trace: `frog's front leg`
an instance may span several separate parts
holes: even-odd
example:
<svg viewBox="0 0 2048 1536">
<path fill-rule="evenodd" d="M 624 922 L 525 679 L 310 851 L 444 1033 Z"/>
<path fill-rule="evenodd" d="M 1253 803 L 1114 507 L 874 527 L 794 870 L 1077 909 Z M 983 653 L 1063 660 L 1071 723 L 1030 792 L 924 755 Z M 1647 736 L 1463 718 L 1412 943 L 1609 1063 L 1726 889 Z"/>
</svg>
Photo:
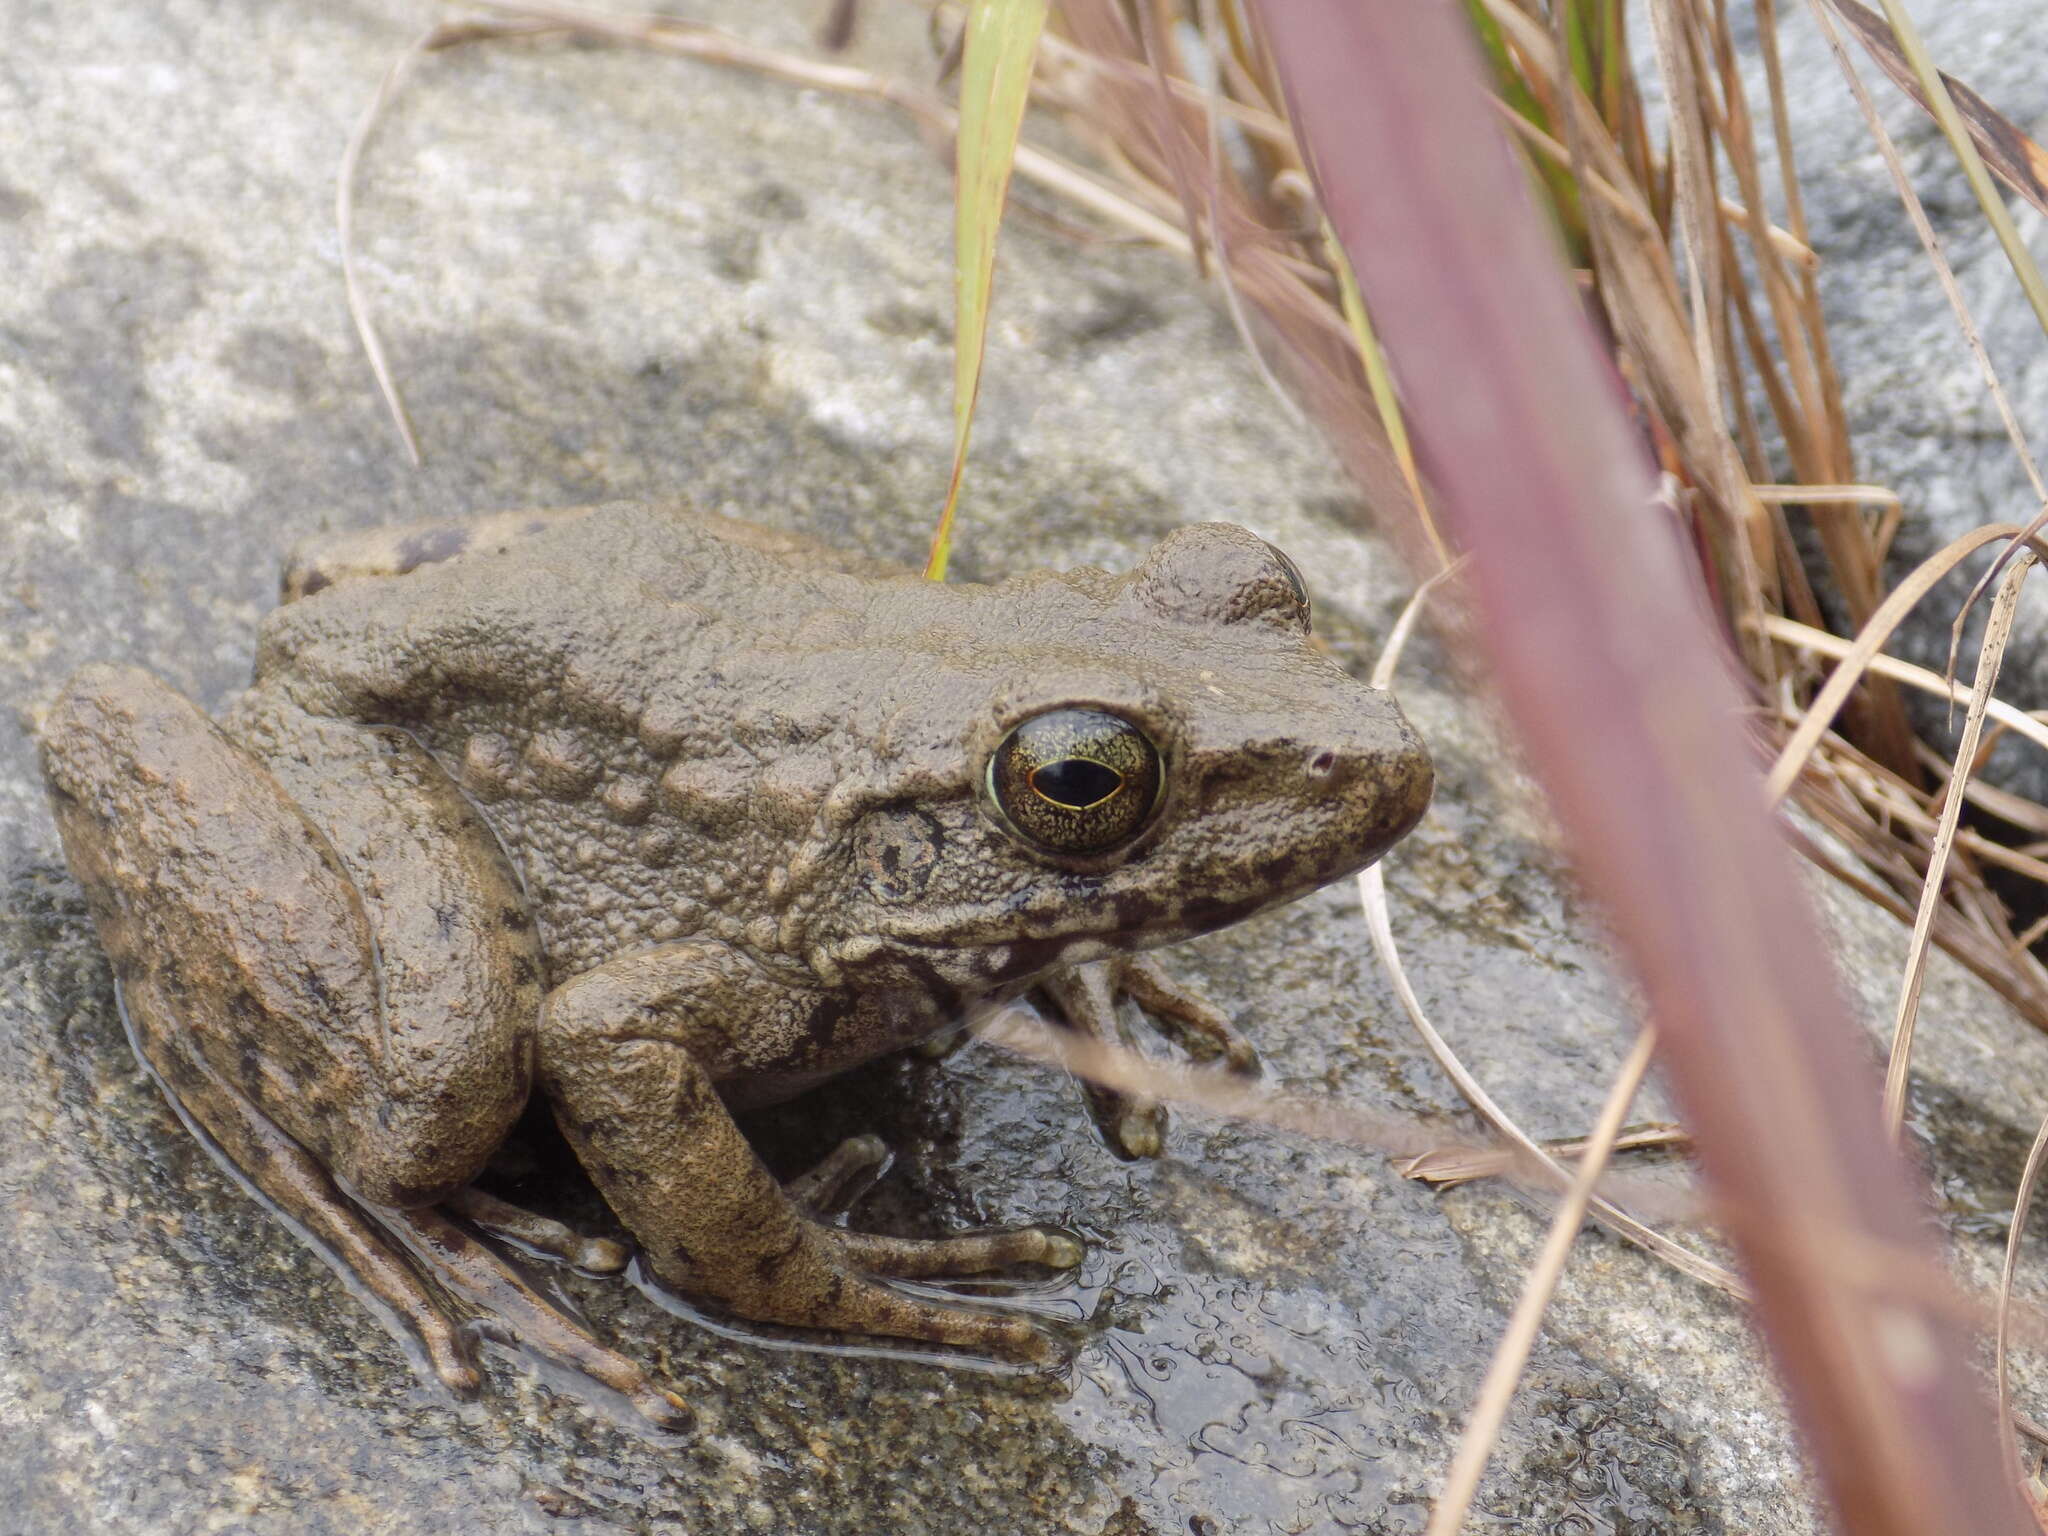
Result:
<svg viewBox="0 0 2048 1536">
<path fill-rule="evenodd" d="M 539 1072 L 564 1133 L 615 1211 L 641 1242 L 655 1275 L 679 1291 L 709 1297 L 747 1318 L 808 1328 L 923 1340 L 1024 1360 L 1045 1360 L 1053 1350 L 1044 1332 L 1019 1317 L 932 1302 L 889 1286 L 885 1279 L 978 1273 L 1026 1262 L 1069 1268 L 1081 1258 L 1079 1243 L 1065 1233 L 1038 1227 L 921 1240 L 852 1233 L 818 1222 L 762 1165 L 719 1095 L 718 1079 L 746 1073 L 750 1057 L 772 1048 L 787 1065 L 791 1046 L 840 1000 L 782 986 L 724 945 L 685 941 L 627 955 L 559 986 L 549 995 L 540 1036 Z"/>
</svg>

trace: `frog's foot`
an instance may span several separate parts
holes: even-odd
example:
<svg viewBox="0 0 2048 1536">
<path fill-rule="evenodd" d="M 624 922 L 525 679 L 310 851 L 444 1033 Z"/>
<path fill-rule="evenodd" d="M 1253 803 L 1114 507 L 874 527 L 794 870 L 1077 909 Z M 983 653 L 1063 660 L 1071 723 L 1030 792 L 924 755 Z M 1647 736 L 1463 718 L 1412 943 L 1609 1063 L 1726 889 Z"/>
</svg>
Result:
<svg viewBox="0 0 2048 1536">
<path fill-rule="evenodd" d="M 311 1237 L 322 1255 L 381 1302 L 420 1343 L 435 1374 L 457 1396 L 474 1396 L 482 1381 L 473 1346 L 474 1334 L 519 1344 L 618 1392 L 655 1425 L 672 1431 L 688 1427 L 691 1415 L 681 1401 L 656 1386 L 639 1366 L 600 1344 L 460 1225 L 435 1211 L 361 1207 L 338 1187 L 323 1166 L 238 1092 L 189 1055 L 164 1042 L 143 1039 L 144 1053 L 175 1106 L 229 1163 Z M 477 1322 L 460 1319 L 418 1272 L 423 1268 L 448 1296 L 462 1297 L 482 1314 Z M 526 1214 L 483 1196 L 487 1209 Z M 529 1216 L 528 1224 L 558 1226 Z"/>
<path fill-rule="evenodd" d="M 1060 1230 L 1041 1226 L 970 1233 L 935 1239 L 914 1239 L 847 1231 L 836 1222 L 883 1175 L 893 1154 L 879 1137 L 869 1134 L 847 1139 L 814 1168 L 782 1185 L 784 1193 L 813 1222 L 826 1226 L 847 1262 L 872 1275 L 909 1279 L 983 1275 L 1026 1264 L 1066 1270 L 1079 1264 L 1085 1253 L 1080 1241 Z"/>
<path fill-rule="evenodd" d="M 681 1399 L 656 1385 L 639 1365 L 597 1341 L 585 1325 L 548 1300 L 514 1266 L 440 1209 L 423 1208 L 411 1210 L 381 1209 L 377 1215 L 440 1285 L 476 1310 L 475 1330 L 499 1343 L 520 1347 L 569 1369 L 622 1396 L 649 1422 L 666 1431 L 686 1430 L 695 1417 Z M 541 1221 L 507 1206 L 529 1222 Z"/>
<path fill-rule="evenodd" d="M 1043 1226 L 976 1232 L 935 1239 L 913 1239 L 846 1231 L 829 1224 L 869 1190 L 886 1169 L 892 1154 L 880 1137 L 869 1134 L 846 1139 L 816 1167 L 783 1185 L 784 1193 L 814 1222 L 827 1223 L 847 1260 L 869 1273 L 896 1279 L 981 1276 L 1025 1264 L 1065 1270 L 1077 1266 L 1086 1253 L 1081 1243 L 1069 1233 Z"/>
<path fill-rule="evenodd" d="M 1231 1072 L 1248 1075 L 1258 1071 L 1258 1057 L 1252 1045 L 1220 1011 L 1205 998 L 1177 983 L 1148 957 L 1119 956 L 1083 965 L 1045 982 L 1043 989 L 1071 1029 L 1097 1041 L 1134 1051 L 1137 1046 L 1118 1005 L 1123 997 L 1137 1003 L 1145 1016 L 1198 1060 L 1220 1059 Z M 1111 1148 L 1130 1158 L 1156 1157 L 1163 1151 L 1166 1107 L 1149 1096 L 1122 1093 L 1090 1084 L 1084 1088 L 1093 1118 Z"/>
<path fill-rule="evenodd" d="M 441 1205 L 492 1236 L 500 1237 L 591 1274 L 617 1274 L 625 1268 L 631 1254 L 627 1246 L 612 1239 L 588 1237 L 557 1221 L 532 1213 L 471 1186 L 464 1186 Z"/>
<path fill-rule="evenodd" d="M 710 1295 L 732 1311 L 755 1320 L 840 1335 L 864 1335 L 937 1344 L 975 1356 L 1033 1365 L 1048 1364 L 1060 1358 L 1061 1347 L 1049 1332 L 1024 1316 L 994 1307 L 943 1301 L 895 1287 L 890 1281 L 951 1278 L 987 1274 L 1025 1263 L 1070 1268 L 1082 1258 L 1082 1244 L 1068 1233 L 1037 1227 L 919 1239 L 847 1231 L 799 1217 L 780 1252 L 761 1258 L 744 1291 L 720 1295 L 706 1287 L 706 1275 L 676 1266 L 665 1271 L 662 1251 L 652 1248 L 648 1256 L 657 1275 L 680 1292 Z"/>
</svg>

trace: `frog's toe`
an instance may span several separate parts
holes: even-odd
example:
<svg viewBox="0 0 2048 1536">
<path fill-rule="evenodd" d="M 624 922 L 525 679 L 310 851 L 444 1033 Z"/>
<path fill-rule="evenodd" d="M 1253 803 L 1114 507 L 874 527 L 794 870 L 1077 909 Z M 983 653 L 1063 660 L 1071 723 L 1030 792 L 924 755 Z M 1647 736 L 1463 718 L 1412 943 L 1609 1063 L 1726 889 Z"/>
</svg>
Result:
<svg viewBox="0 0 2048 1536">
<path fill-rule="evenodd" d="M 815 1167 L 782 1185 L 784 1194 L 803 1211 L 815 1218 L 827 1218 L 844 1212 L 883 1175 L 893 1154 L 880 1137 L 868 1134 L 846 1139 Z"/>
<path fill-rule="evenodd" d="M 1061 1347 L 1048 1331 L 1018 1314 L 944 1304 L 910 1296 L 879 1282 L 848 1275 L 837 1285 L 829 1316 L 803 1320 L 813 1326 L 945 1345 L 976 1355 L 1025 1364 L 1047 1364 L 1061 1357 Z"/>
<path fill-rule="evenodd" d="M 489 1234 L 505 1239 L 591 1274 L 616 1274 L 623 1271 L 632 1252 L 625 1244 L 609 1238 L 589 1237 L 557 1221 L 532 1213 L 472 1186 L 464 1186 L 442 1204 Z"/>
<path fill-rule="evenodd" d="M 837 1233 L 842 1252 L 851 1264 L 872 1274 L 905 1279 L 952 1277 L 986 1274 L 1023 1264 L 1035 1264 L 1057 1269 L 1075 1268 L 1086 1254 L 1082 1242 L 1070 1233 L 1044 1225 L 1009 1230 L 976 1232 L 935 1239 L 918 1239 L 859 1233 Z"/>
<path fill-rule="evenodd" d="M 658 1386 L 638 1364 L 596 1340 L 586 1327 L 541 1294 L 530 1280 L 455 1219 L 434 1208 L 406 1210 L 378 1208 L 377 1214 L 442 1288 L 475 1308 L 479 1332 L 500 1342 L 515 1345 L 573 1371 L 625 1398 L 645 1418 L 662 1430 L 686 1431 L 694 1417 L 682 1400 Z"/>
<path fill-rule="evenodd" d="M 1155 1099 L 1089 1086 L 1087 1093 L 1092 1118 L 1113 1149 L 1127 1159 L 1155 1158 L 1163 1154 L 1168 1115 L 1165 1106 Z"/>
<path fill-rule="evenodd" d="M 1126 956 L 1106 963 L 1111 966 L 1111 984 L 1117 994 L 1131 998 L 1153 1023 L 1198 1059 L 1221 1059 L 1231 1071 L 1251 1075 L 1259 1070 L 1259 1056 L 1253 1044 L 1222 1011 L 1201 994 L 1180 984 L 1152 959 L 1145 956 Z"/>
</svg>

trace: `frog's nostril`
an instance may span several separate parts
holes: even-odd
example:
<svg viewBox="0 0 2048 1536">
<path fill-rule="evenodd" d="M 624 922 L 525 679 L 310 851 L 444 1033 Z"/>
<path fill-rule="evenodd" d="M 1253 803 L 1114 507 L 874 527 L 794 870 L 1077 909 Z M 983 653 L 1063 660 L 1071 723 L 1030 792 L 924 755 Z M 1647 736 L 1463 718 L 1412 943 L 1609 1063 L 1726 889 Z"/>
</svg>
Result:
<svg viewBox="0 0 2048 1536">
<path fill-rule="evenodd" d="M 1338 755 L 1332 750 L 1325 749 L 1312 756 L 1306 768 L 1312 778 L 1326 778 L 1335 770 Z"/>
</svg>

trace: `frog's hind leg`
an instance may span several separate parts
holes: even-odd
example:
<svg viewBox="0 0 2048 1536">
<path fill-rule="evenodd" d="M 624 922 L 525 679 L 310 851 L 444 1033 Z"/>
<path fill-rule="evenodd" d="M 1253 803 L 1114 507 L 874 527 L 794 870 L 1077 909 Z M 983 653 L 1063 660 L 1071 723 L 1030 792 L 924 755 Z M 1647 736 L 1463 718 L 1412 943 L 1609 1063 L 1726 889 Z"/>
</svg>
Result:
<svg viewBox="0 0 2048 1536">
<path fill-rule="evenodd" d="M 469 806 L 411 738 L 318 721 L 238 714 L 262 760 L 171 688 L 133 667 L 85 668 L 52 706 L 40 732 L 44 768 L 62 841 L 124 990 L 138 1034 L 202 1062 L 365 1202 L 390 1206 L 429 1204 L 471 1180 L 503 1138 L 528 1098 L 532 1032 L 540 1000 L 539 953 L 512 874 Z"/>
<path fill-rule="evenodd" d="M 315 537 L 299 544 L 291 552 L 281 577 L 280 602 L 288 604 L 349 578 L 401 576 L 413 570 L 479 553 L 500 551 L 587 515 L 594 508 L 580 508 L 505 512 L 466 517 L 427 520 L 381 528 Z"/>
<path fill-rule="evenodd" d="M 477 1376 L 455 1321 L 372 1218 L 340 1189 L 330 1169 L 360 1195 L 396 1203 L 433 1194 L 435 1180 L 456 1184 L 472 1170 L 408 1153 L 402 1138 L 365 1137 L 358 1128 L 393 1123 L 404 1111 L 368 914 L 332 848 L 263 766 L 176 691 L 136 668 L 92 667 L 75 677 L 41 724 L 42 759 L 60 835 L 119 981 L 127 1022 L 138 1047 L 182 1110 L 238 1170 L 418 1333 L 440 1377 L 458 1391 L 474 1388 Z M 496 1088 L 525 1096 L 523 1079 Z"/>
<path fill-rule="evenodd" d="M 470 1189 L 459 1191 L 438 1209 L 368 1211 L 349 1198 L 315 1159 L 212 1071 L 163 1034 L 134 1031 L 135 1043 L 183 1120 L 268 1203 L 298 1227 L 318 1252 L 362 1288 L 420 1343 L 436 1376 L 458 1396 L 472 1396 L 481 1382 L 473 1341 L 478 1333 L 555 1361 L 618 1393 L 654 1425 L 671 1430 L 686 1428 L 692 1417 L 682 1401 L 656 1385 L 638 1365 L 600 1343 L 450 1214 L 494 1219 L 542 1242 L 569 1231 Z M 152 1014 L 162 1006 L 144 987 L 122 998 L 129 1017 Z M 571 1256 L 604 1262 L 619 1245 L 602 1240 L 583 1240 Z M 461 1297 L 477 1316 L 459 1321 L 442 1296 Z"/>
<path fill-rule="evenodd" d="M 134 1044 L 183 1121 L 266 1202 L 296 1225 L 319 1253 L 386 1308 L 423 1347 L 435 1376 L 461 1397 L 473 1394 L 481 1381 L 470 1336 L 402 1254 L 394 1241 L 338 1188 L 322 1165 L 166 1032 L 136 1027 L 134 1020 L 158 1016 L 162 1008 L 147 978 L 123 989 L 122 1001 Z"/>
<path fill-rule="evenodd" d="M 186 1112 L 234 1165 L 419 1334 L 438 1375 L 459 1392 L 477 1382 L 460 1323 L 437 1292 L 507 1306 L 503 1322 L 532 1348 L 623 1390 L 662 1423 L 678 1412 L 629 1365 L 540 1298 L 479 1242 L 454 1244 L 434 1207 L 476 1175 L 526 1102 L 540 989 L 538 949 L 512 874 L 473 812 L 409 737 L 271 713 L 245 699 L 236 719 L 267 755 L 261 761 L 172 689 L 134 668 L 86 669 L 54 704 L 41 730 L 45 771 L 67 856 L 88 897 L 140 1048 Z"/>
</svg>

